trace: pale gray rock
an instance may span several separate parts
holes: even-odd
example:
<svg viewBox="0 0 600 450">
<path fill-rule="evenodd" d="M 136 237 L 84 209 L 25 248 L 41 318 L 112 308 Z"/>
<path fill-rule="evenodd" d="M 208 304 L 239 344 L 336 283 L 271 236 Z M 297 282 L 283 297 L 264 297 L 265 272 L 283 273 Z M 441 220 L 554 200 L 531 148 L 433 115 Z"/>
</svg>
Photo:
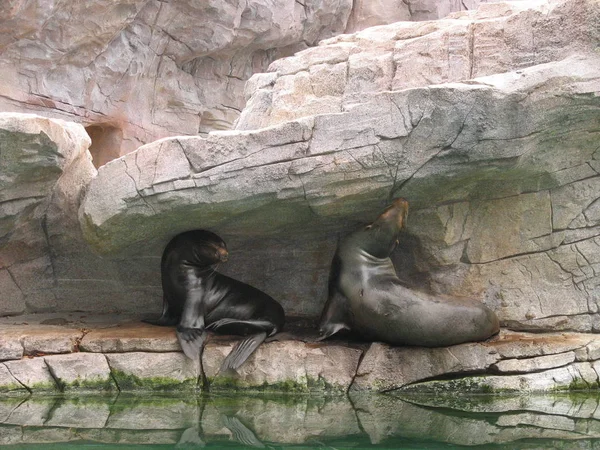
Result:
<svg viewBox="0 0 600 450">
<path fill-rule="evenodd" d="M 204 370 L 208 378 L 212 378 L 215 386 L 220 384 L 233 382 L 237 386 L 244 388 L 258 388 L 265 386 L 277 389 L 277 386 L 291 385 L 292 390 L 301 391 L 347 391 L 353 382 L 362 350 L 332 345 L 308 345 L 294 341 L 275 341 L 261 345 L 238 370 L 231 381 L 226 373 L 226 379 L 216 376 L 223 361 L 234 345 L 230 343 L 211 342 L 207 344 L 203 357 Z"/>
<path fill-rule="evenodd" d="M 208 404 L 203 417 L 203 428 L 206 434 L 213 435 L 231 433 L 226 426 L 228 419 L 238 419 L 250 429 L 260 441 L 265 443 L 270 442 L 285 444 L 302 444 L 309 445 L 317 440 L 335 437 L 345 437 L 360 434 L 360 427 L 352 403 L 344 396 L 334 396 L 317 399 L 312 396 L 304 398 L 298 396 L 285 403 L 270 399 L 249 396 L 236 402 L 230 407 L 220 407 L 217 411 L 209 408 L 213 405 Z M 285 426 L 291 422 L 296 423 L 295 427 Z"/>
<path fill-rule="evenodd" d="M 404 402 L 387 395 L 367 396 L 359 394 L 353 394 L 351 398 L 357 413 L 358 418 L 363 430 L 368 434 L 372 444 L 381 444 L 391 437 L 420 438 L 424 436 L 436 441 L 460 445 L 480 445 L 495 442 L 495 437 L 499 431 L 497 427 L 490 423 L 477 417 L 473 418 L 463 417 L 458 422 L 456 417 L 439 410 L 423 408 L 408 402 Z"/>
<path fill-rule="evenodd" d="M 474 376 L 450 380 L 440 380 L 423 382 L 402 388 L 403 392 L 437 393 L 446 394 L 457 391 L 477 393 L 517 393 L 550 392 L 594 389 L 598 388 L 598 363 L 582 362 L 536 373 L 530 373 L 518 375 L 496 375 Z"/>
<path fill-rule="evenodd" d="M 475 8 L 479 0 L 461 1 L 449 0 L 353 2 L 349 0 L 305 1 L 301 3 L 292 0 L 219 2 L 208 4 L 182 1 L 175 4 L 129 0 L 117 4 L 104 0 L 94 0 L 83 7 L 55 4 L 42 8 L 34 0 L 7 6 L 0 21 L 0 73 L 4 81 L 0 89 L 0 106 L 4 111 L 32 112 L 83 123 L 94 142 L 91 149 L 97 167 L 148 142 L 167 136 L 189 135 L 230 128 L 244 106 L 243 91 L 245 82 L 252 74 L 263 71 L 276 59 L 315 44 L 322 39 L 343 33 L 400 20 L 424 20 L 441 18 L 450 12 Z"/>
<path fill-rule="evenodd" d="M 4 363 L 0 363 L 0 392 L 7 393 L 28 393 L 24 385 L 23 385 L 15 378 L 7 367 Z"/>
<path fill-rule="evenodd" d="M 0 106 L 2 110 L 40 113 L 85 124 L 93 139 L 92 151 L 97 166 L 158 138 L 229 128 L 243 106 L 243 84 L 254 72 L 262 71 L 276 58 L 344 31 L 352 8 L 351 0 L 306 1 L 301 4 L 292 0 L 277 0 L 268 4 L 262 1 L 239 1 L 209 4 L 185 1 L 174 4 L 133 0 L 116 3 L 104 0 L 98 0 L 74 7 L 57 3 L 41 8 L 36 1 L 21 2 L 18 7 L 12 5 L 5 10 L 0 22 L 3 37 L 0 42 L 0 72 L 2 80 Z"/>
<path fill-rule="evenodd" d="M 55 390 L 58 388 L 54 379 L 50 373 L 46 363 L 43 358 L 25 358 L 17 361 L 6 361 L 5 365 L 14 377 L 29 390 L 33 392 L 40 391 Z"/>
<path fill-rule="evenodd" d="M 96 173 L 88 150 L 90 139 L 82 126 L 74 123 L 27 114 L 0 113 L 0 165 L 3 175 L 1 184 L 0 235 L 3 239 L 0 248 L 2 258 L 0 265 L 0 286 L 6 295 L 0 304 L 0 315 L 36 312 L 85 310 L 103 312 L 124 309 L 117 298 L 119 291 L 128 290 L 125 309 L 139 311 L 141 299 L 155 299 L 157 312 L 159 308 L 158 284 L 155 276 L 149 284 L 146 279 L 135 276 L 127 261 L 107 261 L 93 254 L 83 239 L 78 217 L 78 212 L 83 193 L 90 180 Z"/>
<path fill-rule="evenodd" d="M 502 359 L 510 359 L 531 358 L 539 356 L 574 352 L 576 353 L 586 349 L 587 347 L 594 348 L 600 341 L 597 335 L 592 334 L 574 333 L 546 333 L 542 335 L 531 333 L 507 332 L 504 331 L 500 333 L 500 339 L 494 341 L 492 345 Z M 587 360 L 591 361 L 598 358 L 592 357 L 588 359 L 587 355 L 580 360 Z"/>
<path fill-rule="evenodd" d="M 84 390 L 116 390 L 106 358 L 103 354 L 83 353 L 71 353 L 73 354 L 44 356 L 44 360 L 48 366 L 50 373 L 61 389 L 67 391 L 75 389 Z"/>
<path fill-rule="evenodd" d="M 126 444 L 167 445 L 172 446 L 177 443 L 181 434 L 180 430 L 146 430 L 142 433 L 137 430 L 127 430 L 103 428 L 105 429 L 89 429 L 77 430 L 77 435 L 84 439 L 103 443 Z"/>
<path fill-rule="evenodd" d="M 78 401 L 76 399 L 67 397 L 62 401 L 57 402 L 53 407 L 52 413 L 47 419 L 45 425 L 51 427 L 68 427 L 86 429 L 104 428 L 110 415 L 110 405 L 108 402 Z"/>
<path fill-rule="evenodd" d="M 140 352 L 173 352 L 181 350 L 173 328 L 152 326 L 142 323 L 128 323 L 121 326 L 95 329 L 88 332 L 81 340 L 79 344 L 79 349 L 86 352 L 105 353 Z"/>
<path fill-rule="evenodd" d="M 73 123 L 26 114 L 0 113 L 0 166 L 2 173 L 0 184 L 0 229 L 2 260 L 0 264 L 0 286 L 7 296 L 0 306 L 0 314 L 10 314 L 21 313 L 31 308 L 46 309 L 55 308 L 58 304 L 53 289 L 57 274 L 53 265 L 53 257 L 62 253 L 62 249 L 51 249 L 55 234 L 63 234 L 62 239 L 77 239 L 69 231 L 76 230 L 76 235 L 81 235 L 76 213 L 69 213 L 69 209 L 76 211 L 85 185 L 95 173 L 87 150 L 90 141 L 83 127 Z M 54 218 L 50 212 L 59 209 L 64 213 L 60 217 Z M 70 172 L 77 172 L 75 183 L 69 175 Z M 54 221 L 60 221 L 60 228 Z M 80 252 L 86 247 L 80 246 Z"/>
<path fill-rule="evenodd" d="M 66 329 L 62 329 L 58 327 L 42 327 L 44 328 L 32 330 L 22 336 L 21 341 L 23 346 L 24 354 L 29 355 L 70 353 L 76 350 L 78 341 L 83 337 L 83 332 L 78 330 Z"/>
<path fill-rule="evenodd" d="M 68 428 L 49 427 L 45 428 L 36 428 L 32 427 L 30 428 L 24 428 L 23 433 L 23 442 L 32 445 L 39 444 L 67 443 L 76 439 L 72 430 Z"/>
<path fill-rule="evenodd" d="M 217 230 L 236 251 L 247 246 L 253 250 L 246 259 L 222 267 L 230 275 L 250 283 L 260 272 L 283 266 L 287 272 L 264 277 L 258 286 L 280 301 L 289 314 L 317 315 L 325 298 L 324 284 L 307 292 L 311 270 L 324 281 L 338 235 L 376 217 L 391 196 L 407 197 L 416 213 L 409 216 L 407 243 L 414 242 L 413 248 L 400 248 L 408 275 L 422 275 L 412 282 L 437 293 L 478 298 L 496 311 L 504 325 L 523 330 L 592 331 L 599 327 L 593 237 L 567 244 L 565 231 L 553 227 L 553 210 L 565 202 L 553 192 L 590 174 L 578 168 L 589 167 L 595 157 L 591 134 L 577 131 L 594 127 L 600 67 L 599 57 L 587 54 L 470 81 L 375 94 L 364 93 L 362 101 L 339 114 L 323 114 L 253 131 L 214 132 L 205 138 L 191 137 L 161 140 L 102 167 L 88 189 L 80 214 L 85 236 L 96 250 L 120 258 L 143 251 L 156 256 L 171 236 L 187 229 L 202 227 Z M 349 50 L 340 41 L 305 62 L 325 64 L 332 70 Z M 577 111 L 572 125 L 564 125 L 560 142 L 552 137 L 564 111 Z M 295 67 L 298 57 L 280 61 L 281 67 Z M 282 253 L 274 250 L 282 240 L 290 243 Z M 232 202 L 243 197 L 244 203 L 234 207 Z M 285 288 L 288 276 L 294 289 Z M 317 301 L 292 301 L 292 297 Z"/>
<path fill-rule="evenodd" d="M 592 396 L 580 395 L 569 396 L 558 393 L 546 393 L 539 395 L 510 394 L 495 396 L 491 402 L 481 402 L 481 396 L 463 395 L 457 396 L 455 392 L 448 392 L 447 395 L 430 396 L 426 395 L 409 395 L 406 400 L 418 405 L 434 408 L 444 408 L 471 413 L 497 413 L 526 412 L 531 415 L 567 417 L 575 419 L 592 419 L 597 420 L 599 416 L 598 407 L 598 400 Z M 397 391 L 390 394 L 404 399 L 403 393 Z"/>
<path fill-rule="evenodd" d="M 22 443 L 22 431 L 21 427 L 17 426 L 12 427 L 12 426 L 1 427 L 0 436 L 0 445 L 14 445 Z"/>
<path fill-rule="evenodd" d="M 492 347 L 476 344 L 464 344 L 443 348 L 399 347 L 393 347 L 380 343 L 373 343 L 362 359 L 351 388 L 355 391 L 367 390 L 382 391 L 392 390 L 422 380 L 440 376 L 465 372 L 484 371 L 492 364 L 499 360 L 498 354 Z"/>
<path fill-rule="evenodd" d="M 118 408 L 111 414 L 106 423 L 105 427 L 112 429 L 141 430 L 155 430 L 184 429 L 198 424 L 200 413 L 196 402 L 185 401 L 185 399 L 169 399 L 163 403 L 147 400 L 141 398 L 134 401 L 130 398 L 119 398 L 115 404 Z"/>
<path fill-rule="evenodd" d="M 30 397 L 28 401 L 22 402 L 14 407 L 9 416 L 2 423 L 24 426 L 42 427 L 48 419 L 53 408 L 57 404 L 57 400 L 53 398 L 35 397 L 36 398 Z"/>
<path fill-rule="evenodd" d="M 599 36 L 593 27 L 589 26 L 598 12 L 597 6 L 593 1 L 579 0 L 575 2 L 560 0 L 550 0 L 539 2 L 512 2 L 481 4 L 478 10 L 435 22 L 398 22 L 390 25 L 370 28 L 358 33 L 337 36 L 287 58 L 273 62 L 268 70 L 279 75 L 267 85 L 252 83 L 256 90 L 245 94 L 251 97 L 236 126 L 237 130 L 262 127 L 313 114 L 341 112 L 360 100 L 360 93 L 403 89 L 461 81 L 494 74 L 508 72 L 563 59 L 575 52 L 592 49 Z M 449 2 L 424 1 L 404 2 L 400 9 L 390 9 L 389 1 L 385 5 L 385 15 L 392 21 L 414 7 L 423 12 L 437 8 L 445 9 Z M 313 71 L 324 63 L 328 65 L 324 69 L 332 76 L 334 64 L 347 66 L 348 76 L 341 90 L 338 84 L 331 89 L 322 90 L 322 73 L 317 74 Z M 380 2 L 357 2 L 353 14 L 360 14 L 366 4 L 374 13 L 383 6 Z M 368 70 L 352 70 L 354 60 L 361 54 L 360 60 L 372 62 Z M 431 16 L 443 17 L 445 13 L 432 11 Z M 353 86 L 362 85 L 362 90 L 356 91 Z M 360 28 L 349 24 L 354 31 Z"/>
<path fill-rule="evenodd" d="M 23 402 L 21 397 L 15 396 L 3 396 L 0 400 L 0 423 L 6 423 L 6 421 L 10 416 L 13 411 Z"/>
<path fill-rule="evenodd" d="M 11 339 L 11 336 L 0 331 L 0 361 L 12 360 L 19 359 L 23 356 L 23 347 L 19 340 L 15 339 Z"/>
</svg>

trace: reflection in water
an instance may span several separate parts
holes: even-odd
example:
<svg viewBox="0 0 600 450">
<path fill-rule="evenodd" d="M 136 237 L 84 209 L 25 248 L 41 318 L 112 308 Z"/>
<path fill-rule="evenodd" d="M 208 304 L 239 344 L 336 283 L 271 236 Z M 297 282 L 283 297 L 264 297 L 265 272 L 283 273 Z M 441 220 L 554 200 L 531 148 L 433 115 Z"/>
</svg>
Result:
<svg viewBox="0 0 600 450">
<path fill-rule="evenodd" d="M 174 446 L 185 448 L 347 448 L 452 448 L 468 447 L 522 448 L 600 448 L 600 412 L 597 394 L 496 397 L 474 396 L 439 397 L 353 394 L 348 397 L 220 395 L 179 397 L 129 395 L 121 394 L 116 396 L 43 397 L 33 396 L 26 398 L 8 397 L 0 398 L 0 445 L 7 446 L 45 448 L 76 448 L 84 445 L 131 448 L 134 444 L 170 448 Z"/>
</svg>

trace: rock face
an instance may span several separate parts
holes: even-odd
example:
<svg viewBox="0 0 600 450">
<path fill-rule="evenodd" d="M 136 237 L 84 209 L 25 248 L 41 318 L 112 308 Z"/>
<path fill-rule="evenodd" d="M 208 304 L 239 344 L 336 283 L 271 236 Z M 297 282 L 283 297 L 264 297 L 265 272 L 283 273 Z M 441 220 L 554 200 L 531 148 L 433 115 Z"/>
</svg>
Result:
<svg viewBox="0 0 600 450">
<path fill-rule="evenodd" d="M 562 60 L 574 53 L 592 51 L 598 41 L 598 30 L 593 24 L 598 13 L 596 3 L 582 0 L 572 2 L 552 1 L 481 4 L 477 11 L 456 14 L 444 20 L 421 23 L 399 22 L 390 26 L 370 28 L 354 34 L 338 36 L 324 41 L 318 45 L 272 63 L 267 72 L 254 75 L 246 86 L 247 103 L 235 128 L 241 130 L 254 129 L 277 124 L 297 118 L 326 113 L 342 113 L 365 101 L 365 94 L 376 92 L 401 90 L 462 81 L 495 74 L 499 74 Z"/>
<path fill-rule="evenodd" d="M 57 259 L 61 259 L 68 250 L 75 248 L 79 237 L 79 253 L 87 249 L 81 239 L 77 213 L 84 188 L 96 173 L 87 150 L 90 141 L 82 126 L 72 123 L 25 114 L 0 113 L 0 236 L 0 289 L 4 293 L 0 309 L 3 314 L 23 313 L 27 308 L 58 308 L 60 301 L 56 295 Z"/>
<path fill-rule="evenodd" d="M 336 37 L 270 65 L 269 72 L 253 76 L 245 87 L 249 100 L 234 130 L 159 140 L 100 167 L 97 177 L 85 150 L 90 144 L 81 126 L 25 116 L 6 119 L 2 154 L 4 196 L 1 213 L 3 235 L 0 285 L 7 294 L 0 304 L 1 314 L 49 310 L 151 312 L 160 310 L 159 258 L 164 245 L 175 233 L 194 228 L 210 228 L 224 237 L 231 250 L 231 260 L 220 269 L 262 289 L 281 302 L 289 315 L 318 316 L 324 301 L 329 264 L 339 235 L 374 218 L 392 197 L 405 196 L 411 205 L 407 232 L 395 257 L 401 277 L 411 286 L 443 294 L 477 297 L 497 312 L 504 326 L 519 330 L 559 330 L 594 331 L 600 328 L 598 309 L 597 249 L 600 230 L 597 145 L 600 69 L 597 2 L 550 0 L 537 2 L 494 3 L 435 22 L 403 22 Z M 59 5 L 52 19 L 20 39 L 3 41 L 0 69 L 7 73 L 19 66 L 7 63 L 9 55 L 34 53 L 41 46 L 55 57 L 59 48 L 65 65 L 76 57 L 93 55 L 94 63 L 122 61 L 118 37 L 102 48 L 102 36 L 123 36 L 124 30 L 145 30 L 151 35 L 136 48 L 154 50 L 150 65 L 134 59 L 116 81 L 99 71 L 97 81 L 76 90 L 44 70 L 33 71 L 42 78 L 34 85 L 64 96 L 60 103 L 84 115 L 84 99 L 104 99 L 111 88 L 116 102 L 136 79 L 145 86 L 144 69 L 156 63 L 157 72 L 178 64 L 190 71 L 207 69 L 197 58 L 216 58 L 200 32 L 193 43 L 182 38 L 190 33 L 178 18 L 190 5 L 132 4 L 104 7 L 106 25 L 92 51 L 66 32 L 53 34 L 61 15 Z M 161 135 L 173 122 L 189 124 L 198 111 L 182 100 L 174 110 L 162 106 L 162 98 L 133 90 L 136 101 L 151 101 L 152 105 L 129 104 L 136 114 L 151 111 L 162 131 L 150 131 L 131 118 L 125 121 L 151 138 Z M 311 42 L 346 26 L 342 12 L 331 22 L 330 12 L 344 10 L 342 2 L 318 9 L 293 4 L 314 18 L 286 31 Z M 244 57 L 269 46 L 275 32 L 268 27 L 260 34 L 224 33 L 220 49 L 240 56 L 235 38 L 245 40 Z M 12 26 L 43 11 L 25 2 L 11 4 L 8 22 Z M 89 121 L 91 138 L 115 149 L 117 134 L 103 133 L 109 124 Z M 262 13 L 285 24 L 292 24 L 253 4 L 235 27 Z M 175 27 L 154 34 L 148 18 Z M 188 86 L 175 71 L 160 82 Z M 19 178 L 30 162 L 41 170 Z M 288 18 L 295 17 L 283 2 L 277 12 Z M 42 149 L 36 161 L 31 160 L 30 144 Z M 51 49 L 35 33 L 54 39 Z M 114 344 L 107 341 L 92 344 L 108 349 Z M 92 255 L 84 241 L 103 256 Z M 246 9 L 232 9 L 229 18 Z"/>
<path fill-rule="evenodd" d="M 354 12 L 352 0 L 303 1 L 286 0 L 266 1 L 201 2 L 185 1 L 170 3 L 153 0 L 91 1 L 76 7 L 58 2 L 46 5 L 34 0 L 11 0 L 0 6 L 0 109 L 6 111 L 31 112 L 79 122 L 85 125 L 93 141 L 92 150 L 96 167 L 157 138 L 176 135 L 192 135 L 230 127 L 244 105 L 243 95 L 244 83 L 254 73 L 264 71 L 273 60 L 345 31 L 352 13 L 352 31 L 395 20 L 410 20 L 413 15 L 408 7 L 400 2 L 398 14 L 381 14 L 381 7 L 358 6 Z M 416 7 L 415 17 L 434 19 L 453 11 L 467 8 L 460 2 L 446 0 L 437 8 L 425 8 L 426 14 L 419 13 L 423 8 Z M 478 1 L 465 3 L 473 8 Z"/>
<path fill-rule="evenodd" d="M 253 77 L 247 87 L 252 94 L 237 127 L 263 126 L 270 128 L 209 133 L 208 137 L 165 138 L 104 166 L 89 187 L 81 210 L 84 235 L 99 253 L 137 256 L 140 250 L 158 253 L 169 237 L 190 228 L 210 228 L 218 232 L 237 249 L 250 248 L 248 252 L 233 253 L 227 270 L 245 281 L 253 281 L 280 301 L 288 313 L 317 315 L 324 300 L 324 282 L 337 234 L 374 218 L 392 197 L 403 196 L 411 202 L 407 234 L 397 255 L 399 272 L 414 286 L 439 293 L 479 298 L 497 312 L 503 324 L 514 329 L 595 331 L 599 326 L 595 248 L 600 224 L 596 211 L 598 168 L 596 149 L 600 80 L 600 59 L 593 49 L 598 41 L 597 27 L 588 26 L 600 16 L 597 3 L 585 1 L 487 4 L 476 12 L 433 23 L 399 23 L 336 38 L 271 65 L 271 72 Z M 536 40 L 515 40 L 524 29 L 534 29 Z M 320 291 L 306 278 L 307 273 L 319 274 Z M 435 55 L 415 59 L 425 48 L 436 49 Z M 569 24 L 568 33 L 553 32 L 562 21 Z M 252 271 L 258 266 L 266 276 L 254 278 Z M 277 266 L 288 269 L 284 279 L 276 270 Z M 491 48 L 502 48 L 502 58 Z"/>
<path fill-rule="evenodd" d="M 78 212 L 85 189 L 96 172 L 88 150 L 90 139 L 81 125 L 56 119 L 49 119 L 29 114 L 0 113 L 0 290 L 4 293 L 0 302 L 0 315 L 37 311 L 54 311 L 93 310 L 106 312 L 116 308 L 121 311 L 139 307 L 139 300 L 151 298 L 154 291 L 154 302 L 158 307 L 160 300 L 155 286 L 147 287 L 141 279 L 128 276 L 127 261 L 105 260 L 93 254 L 83 238 L 78 217 Z M 120 295 L 127 292 L 131 307 L 119 308 Z"/>
<path fill-rule="evenodd" d="M 141 144 L 164 136 L 205 132 L 229 127 L 243 105 L 242 93 L 244 81 L 253 73 L 262 70 L 289 46 L 305 46 L 344 31 L 352 3 L 348 0 L 298 3 L 291 0 L 279 0 L 267 6 L 260 1 L 211 2 L 204 4 L 188 1 L 173 4 L 156 1 L 130 0 L 116 2 L 100 0 L 76 7 L 58 3 L 42 8 L 37 1 L 14 1 L 4 5 L 0 28 L 4 37 L 0 40 L 1 109 L 48 113 L 54 116 L 78 121 L 88 126 L 97 144 L 97 164 L 135 149 Z"/>
</svg>

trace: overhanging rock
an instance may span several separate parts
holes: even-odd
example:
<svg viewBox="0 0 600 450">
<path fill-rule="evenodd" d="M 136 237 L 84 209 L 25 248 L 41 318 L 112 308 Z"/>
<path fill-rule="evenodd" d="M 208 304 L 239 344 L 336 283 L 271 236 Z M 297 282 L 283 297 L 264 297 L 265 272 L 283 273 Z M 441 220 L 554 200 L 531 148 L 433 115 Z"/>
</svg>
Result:
<svg viewBox="0 0 600 450">
<path fill-rule="evenodd" d="M 321 232 L 324 225 L 373 217 L 392 196 L 404 195 L 416 209 L 466 201 L 484 201 L 552 189 L 596 174 L 594 155 L 599 102 L 595 94 L 599 84 L 599 58 L 574 57 L 559 63 L 458 83 L 370 95 L 344 113 L 319 115 L 256 131 L 213 132 L 206 138 L 196 137 L 169 138 L 149 144 L 101 168 L 90 185 L 80 211 L 82 227 L 89 243 L 99 252 L 109 254 L 129 253 L 142 242 L 164 242 L 167 236 L 192 228 L 204 227 L 235 235 L 256 236 L 285 235 L 291 228 L 308 234 Z M 481 248 L 470 248 L 469 257 L 475 263 L 504 257 L 514 249 L 500 250 L 488 256 Z M 547 244 L 524 242 L 549 234 L 550 230 L 534 230 L 514 245 L 525 245 L 529 251 Z M 418 221 L 411 223 L 418 230 Z"/>
</svg>

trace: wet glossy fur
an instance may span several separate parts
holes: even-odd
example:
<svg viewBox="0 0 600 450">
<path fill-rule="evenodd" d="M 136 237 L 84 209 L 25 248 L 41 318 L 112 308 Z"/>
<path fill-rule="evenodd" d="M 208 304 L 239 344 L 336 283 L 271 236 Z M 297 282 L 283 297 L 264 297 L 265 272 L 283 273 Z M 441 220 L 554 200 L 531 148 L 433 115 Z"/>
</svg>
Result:
<svg viewBox="0 0 600 450">
<path fill-rule="evenodd" d="M 217 272 L 215 265 L 227 260 L 228 254 L 225 242 L 214 233 L 204 230 L 195 230 L 183 233 L 173 238 L 165 248 L 161 262 L 161 272 L 163 291 L 163 314 L 158 320 L 148 322 L 160 325 L 177 325 L 177 336 L 186 355 L 192 359 L 199 359 L 203 349 L 207 330 L 228 334 L 251 335 L 236 346 L 224 362 L 221 370 L 237 369 L 266 337 L 274 334 L 282 328 L 284 323 L 284 314 L 282 306 L 265 293 L 249 285 Z"/>
<path fill-rule="evenodd" d="M 329 296 L 321 317 L 320 325 L 321 339 L 327 338 L 343 329 L 349 329 L 367 339 L 375 341 L 383 341 L 394 345 L 445 346 L 471 341 L 485 340 L 499 331 L 497 316 L 481 302 L 469 299 L 446 299 L 411 290 L 403 286 L 397 276 L 390 256 L 396 245 L 399 234 L 404 226 L 408 211 L 408 203 L 403 199 L 397 199 L 372 224 L 351 234 L 340 243 L 333 259 L 329 283 Z"/>
</svg>

